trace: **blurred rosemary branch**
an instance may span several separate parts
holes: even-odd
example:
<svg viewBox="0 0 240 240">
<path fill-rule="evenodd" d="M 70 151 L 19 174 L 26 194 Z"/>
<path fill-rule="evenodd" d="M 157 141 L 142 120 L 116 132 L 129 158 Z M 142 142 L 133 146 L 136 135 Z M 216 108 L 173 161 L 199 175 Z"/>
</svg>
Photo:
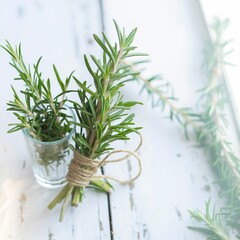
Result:
<svg viewBox="0 0 240 240">
<path fill-rule="evenodd" d="M 205 51 L 205 59 L 204 64 L 208 80 L 206 87 L 200 90 L 202 94 L 200 98 L 203 110 L 199 116 L 204 128 L 208 131 L 208 135 L 200 134 L 198 140 L 201 146 L 208 150 L 210 158 L 213 168 L 217 174 L 222 187 L 221 191 L 227 201 L 227 206 L 221 209 L 219 213 L 215 213 L 222 223 L 218 227 L 219 232 L 224 230 L 223 224 L 228 227 L 232 226 L 235 230 L 240 231 L 239 225 L 240 189 L 240 159 L 234 152 L 231 146 L 231 142 L 227 135 L 228 123 L 225 113 L 226 104 L 230 101 L 223 75 L 224 64 L 230 64 L 226 62 L 226 57 L 232 50 L 228 51 L 229 40 L 225 41 L 223 38 L 223 34 L 228 24 L 228 20 L 214 19 L 212 26 L 213 34 L 212 45 L 208 45 Z M 209 239 L 225 239 L 221 235 L 217 235 L 210 231 L 208 235 Z M 191 212 L 191 216 L 199 221 L 199 216 L 204 216 L 199 212 Z M 207 228 L 197 229 L 202 232 Z M 213 222 L 217 217 L 213 217 Z M 208 215 L 208 211 L 206 211 L 206 215 Z"/>
<path fill-rule="evenodd" d="M 142 83 L 142 88 L 140 91 L 141 93 L 144 89 L 151 99 L 152 107 L 157 108 L 155 107 L 160 107 L 162 111 L 166 110 L 169 112 L 168 116 L 171 121 L 175 120 L 183 126 L 185 135 L 188 140 L 189 138 L 189 128 L 191 128 L 196 134 L 203 130 L 201 125 L 198 121 L 198 114 L 194 113 L 192 109 L 187 107 L 182 108 L 177 106 L 176 101 L 177 100 L 172 93 L 171 89 L 168 82 L 167 82 L 159 75 L 152 76 L 148 78 L 144 77 L 140 70 L 137 68 L 138 62 L 135 63 L 128 63 L 132 68 L 133 70 L 141 72 L 138 75 L 134 76 L 132 80 L 136 80 Z"/>
<path fill-rule="evenodd" d="M 228 51 L 228 46 L 231 41 L 223 39 L 223 34 L 228 24 L 228 20 L 221 20 L 216 18 L 213 22 L 212 27 L 214 35 L 213 42 L 207 45 L 205 51 L 204 69 L 206 73 L 208 81 L 207 85 L 199 91 L 201 94 L 199 101 L 202 111 L 195 111 L 190 108 L 182 108 L 177 106 L 176 99 L 171 93 L 169 86 L 160 76 L 154 76 L 146 79 L 142 74 L 137 75 L 134 79 L 139 81 L 143 84 L 143 88 L 151 98 L 153 107 L 160 107 L 162 111 L 168 109 L 169 113 L 168 117 L 172 120 L 177 120 L 183 128 L 187 139 L 191 128 L 199 145 L 207 150 L 211 164 L 217 175 L 219 182 L 222 187 L 221 194 L 226 196 L 227 206 L 221 209 L 219 213 L 213 212 L 212 216 L 210 213 L 210 199 L 206 204 L 206 213 L 204 214 L 199 211 L 190 211 L 191 216 L 204 225 L 201 227 L 194 227 L 190 228 L 207 234 L 207 239 L 222 240 L 230 239 L 228 236 L 229 229 L 226 230 L 227 227 L 231 227 L 240 232 L 240 159 L 234 152 L 231 146 L 231 142 L 228 138 L 226 131 L 228 128 L 228 123 L 225 114 L 225 107 L 229 102 L 229 98 L 223 76 L 223 65 L 228 64 L 224 58 L 232 51 Z M 132 64 L 132 69 L 137 70 L 136 64 Z"/>
</svg>

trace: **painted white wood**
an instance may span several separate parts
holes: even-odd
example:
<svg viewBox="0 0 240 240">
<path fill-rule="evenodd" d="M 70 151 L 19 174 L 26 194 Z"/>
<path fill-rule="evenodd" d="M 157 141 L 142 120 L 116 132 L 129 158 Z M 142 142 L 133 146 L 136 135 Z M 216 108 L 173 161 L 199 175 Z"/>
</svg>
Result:
<svg viewBox="0 0 240 240">
<path fill-rule="evenodd" d="M 82 205 L 77 208 L 72 209 L 68 206 L 63 223 L 58 223 L 60 205 L 50 212 L 46 207 L 59 190 L 48 190 L 39 186 L 34 179 L 31 168 L 31 162 L 28 156 L 25 142 L 21 133 L 7 134 L 8 124 L 16 120 L 11 113 L 6 111 L 6 102 L 12 98 L 10 84 L 14 84 L 15 89 L 21 89 L 21 84 L 12 80 L 17 74 L 8 64 L 10 59 L 5 52 L 1 50 L 0 64 L 1 68 L 0 111 L 0 183 L 0 240 L 10 239 L 17 240 L 40 240 L 44 239 L 53 240 L 65 240 L 82 239 L 89 240 L 110 239 L 110 235 L 107 200 L 107 195 L 88 191 Z M 4 39 L 8 40 L 13 44 L 21 43 L 26 62 L 34 63 L 38 57 L 43 56 L 41 68 L 45 76 L 52 77 L 53 90 L 56 82 L 53 76 L 52 63 L 56 65 L 62 75 L 67 76 L 72 70 L 77 69 L 77 74 L 87 79 L 82 60 L 83 53 L 98 52 L 92 42 L 92 34 L 101 32 L 99 4 L 97 0 L 91 1 L 84 0 L 60 1 L 0 1 L 0 43 L 4 45 Z"/>
</svg>

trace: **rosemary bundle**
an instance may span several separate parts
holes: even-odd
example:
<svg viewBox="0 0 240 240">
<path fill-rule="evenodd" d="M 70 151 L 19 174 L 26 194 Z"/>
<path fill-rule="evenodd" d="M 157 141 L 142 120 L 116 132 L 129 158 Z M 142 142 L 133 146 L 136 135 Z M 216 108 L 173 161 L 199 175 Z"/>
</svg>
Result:
<svg viewBox="0 0 240 240">
<path fill-rule="evenodd" d="M 60 221 L 63 219 L 64 211 L 70 196 L 72 196 L 71 201 L 71 206 L 77 206 L 82 200 L 85 187 L 92 184 L 98 185 L 99 179 L 94 179 L 93 175 L 101 165 L 101 160 L 97 160 L 105 154 L 112 150 L 111 143 L 115 141 L 124 141 L 129 140 L 129 134 L 138 132 L 140 127 L 134 127 L 134 114 L 129 112 L 133 106 L 141 103 L 134 101 L 124 101 L 121 89 L 127 81 L 131 80 L 140 73 L 133 70 L 130 65 L 125 63 L 125 60 L 131 57 L 143 56 L 144 54 L 134 52 L 136 48 L 132 44 L 137 29 L 132 30 L 127 36 L 123 28 L 122 32 L 116 22 L 114 22 L 118 39 L 118 43 L 112 44 L 103 32 L 103 42 L 97 35 L 93 35 L 96 42 L 103 51 L 103 55 L 101 61 L 91 54 L 91 59 L 95 66 L 92 67 L 87 56 L 84 56 L 86 66 L 94 82 L 94 86 L 88 85 L 87 81 L 83 82 L 74 77 L 79 88 L 76 92 L 78 96 L 78 101 L 71 101 L 77 117 L 76 125 L 78 129 L 74 138 L 75 146 L 73 146 L 74 156 L 69 168 L 69 172 L 67 177 L 68 183 L 49 205 L 49 209 L 51 209 L 63 201 L 60 217 Z M 102 181 L 101 184 L 108 184 L 110 183 Z"/>
</svg>

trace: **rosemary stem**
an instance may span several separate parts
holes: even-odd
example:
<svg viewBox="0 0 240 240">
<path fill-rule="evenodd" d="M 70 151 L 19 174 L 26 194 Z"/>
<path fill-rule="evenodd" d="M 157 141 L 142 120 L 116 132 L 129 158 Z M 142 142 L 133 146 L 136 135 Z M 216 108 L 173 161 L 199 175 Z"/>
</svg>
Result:
<svg viewBox="0 0 240 240">
<path fill-rule="evenodd" d="M 68 184 L 58 193 L 58 194 L 52 201 L 48 206 L 48 208 L 51 210 L 52 209 L 65 198 L 66 194 L 68 191 L 70 187 Z"/>
<path fill-rule="evenodd" d="M 118 66 L 120 63 L 122 59 L 123 55 L 123 48 L 121 47 L 118 53 L 118 56 L 116 61 L 113 66 L 111 71 L 110 72 L 107 76 L 107 77 L 103 79 L 103 92 L 102 94 L 105 98 L 106 96 L 107 89 L 110 79 L 110 74 L 114 75 L 116 73 Z M 93 158 L 94 156 L 99 142 L 97 138 L 96 140 L 96 131 L 94 128 L 91 133 L 89 144 L 93 146 L 90 154 L 90 158 Z M 100 118 L 101 101 L 99 98 L 98 102 L 97 107 L 98 112 L 97 110 L 98 115 L 97 117 L 97 121 L 99 124 Z M 104 118 L 105 120 L 105 116 L 101 116 L 103 120 Z M 94 143 L 93 141 L 94 139 Z"/>
<path fill-rule="evenodd" d="M 160 100 L 169 106 L 171 110 L 181 116 L 184 120 L 186 125 L 191 125 L 193 129 L 197 132 L 202 131 L 204 131 L 204 129 L 202 129 L 200 125 L 199 125 L 185 113 L 179 108 L 175 105 L 173 103 L 168 97 L 164 95 L 164 93 L 157 88 L 140 73 L 141 74 L 138 74 L 137 78 L 142 81 L 145 86 L 158 96 Z M 135 71 L 137 71 L 136 66 L 135 68 L 134 64 L 128 62 L 125 64 L 127 64 Z M 207 132 L 206 133 L 207 135 Z"/>
<path fill-rule="evenodd" d="M 74 186 L 70 186 L 69 184 L 68 190 L 64 199 L 64 200 L 61 211 L 59 221 L 61 222 L 63 219 L 65 210 L 69 196 L 71 195 L 74 188 Z"/>
<path fill-rule="evenodd" d="M 219 137 L 219 141 L 222 151 L 223 159 L 224 159 L 229 168 L 231 173 L 235 176 L 236 180 L 238 183 L 237 185 L 240 186 L 240 173 L 238 169 L 238 166 L 236 166 L 236 162 L 235 164 L 232 159 L 229 155 L 229 149 L 227 149 L 227 147 L 225 143 L 225 138 L 221 132 L 222 131 L 218 131 L 219 132 L 218 139 Z M 221 76 L 223 74 L 222 71 L 222 67 L 219 63 L 213 71 L 212 81 L 210 83 L 210 87 L 211 85 L 214 89 L 215 88 L 218 86 L 218 82 L 217 81 Z M 221 128 L 220 124 L 221 125 L 220 121 L 221 117 L 221 114 L 218 109 L 216 109 L 213 114 L 215 115 L 213 117 L 216 128 L 220 130 Z M 216 91 L 212 91 L 211 93 L 212 103 L 213 105 L 217 105 L 217 104 L 219 101 L 218 97 L 218 93 Z"/>
</svg>

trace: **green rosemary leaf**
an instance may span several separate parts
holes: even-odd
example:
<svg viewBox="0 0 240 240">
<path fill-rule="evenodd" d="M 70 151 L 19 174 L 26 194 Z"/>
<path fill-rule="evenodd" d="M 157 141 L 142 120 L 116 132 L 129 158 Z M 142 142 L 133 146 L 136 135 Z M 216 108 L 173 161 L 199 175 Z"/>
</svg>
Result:
<svg viewBox="0 0 240 240">
<path fill-rule="evenodd" d="M 115 28 L 117 32 L 119 44 L 120 47 L 122 47 L 123 37 L 123 35 L 116 21 L 114 20 L 113 20 L 115 27 Z M 116 48 L 117 48 L 115 45 L 115 50 L 116 52 Z"/>
<path fill-rule="evenodd" d="M 96 107 L 94 105 L 93 100 L 90 96 L 89 100 L 89 104 L 93 118 L 93 121 L 96 121 L 97 116 L 96 113 Z"/>
<path fill-rule="evenodd" d="M 94 92 L 90 90 L 90 87 L 87 87 L 86 84 L 88 83 L 84 82 L 83 83 L 78 80 L 74 75 L 73 77 L 78 86 L 85 91 L 88 92 L 88 93 L 96 98 L 98 97 Z"/>
<path fill-rule="evenodd" d="M 55 66 L 54 64 L 53 66 L 54 72 L 60 86 L 62 91 L 65 91 L 65 87 L 64 84 L 61 79 L 58 72 L 56 67 Z"/>
<path fill-rule="evenodd" d="M 95 40 L 99 45 L 101 47 L 105 54 L 107 54 L 110 59 L 114 62 L 115 62 L 115 60 L 111 53 L 99 37 L 95 34 L 93 36 Z"/>
<path fill-rule="evenodd" d="M 73 137 L 73 139 L 79 146 L 83 146 L 87 148 L 89 151 L 91 148 L 91 147 L 83 136 L 79 134 L 79 135 L 76 136 L 78 137 Z"/>
<path fill-rule="evenodd" d="M 137 28 L 136 28 L 134 29 L 133 29 L 126 39 L 125 42 L 126 46 L 130 46 L 132 43 L 134 39 L 135 35 L 137 31 Z M 127 47 L 126 49 L 128 51 L 129 51 Z"/>
<path fill-rule="evenodd" d="M 73 123 L 75 125 L 79 126 L 86 129 L 90 129 L 90 127 L 86 124 L 85 124 L 78 122 L 70 122 Z"/>
<path fill-rule="evenodd" d="M 92 69 L 89 63 L 86 55 L 84 55 L 84 60 L 87 68 L 89 72 L 92 76 L 94 80 L 95 86 L 96 87 L 98 91 L 102 91 L 102 88 L 101 83 L 99 79 Z M 75 80 L 76 82 L 76 79 Z"/>
<path fill-rule="evenodd" d="M 116 58 L 116 52 L 109 41 L 104 32 L 102 34 L 104 39 L 107 44 L 107 46 L 108 46 L 110 50 L 112 55 L 113 55 L 114 58 Z"/>
<path fill-rule="evenodd" d="M 134 57 L 144 56 L 148 56 L 148 54 L 142 53 L 138 52 L 140 53 L 135 53 L 129 54 L 125 57 L 127 58 Z"/>
<path fill-rule="evenodd" d="M 91 55 L 91 57 L 94 62 L 97 66 L 99 70 L 100 70 L 102 75 L 105 75 L 104 68 L 101 64 L 100 60 L 97 60 L 95 56 Z"/>
</svg>

